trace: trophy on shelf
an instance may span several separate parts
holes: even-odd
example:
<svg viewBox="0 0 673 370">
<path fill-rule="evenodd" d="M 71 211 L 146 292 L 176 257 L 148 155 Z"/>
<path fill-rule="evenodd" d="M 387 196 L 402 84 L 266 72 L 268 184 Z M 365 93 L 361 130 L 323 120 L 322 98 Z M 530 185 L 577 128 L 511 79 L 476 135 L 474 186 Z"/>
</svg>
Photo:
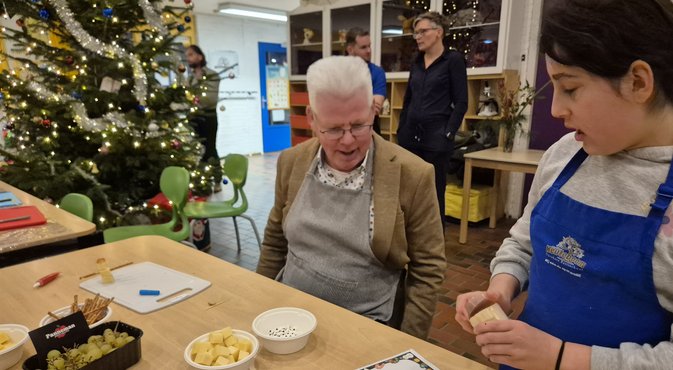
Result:
<svg viewBox="0 0 673 370">
<path fill-rule="evenodd" d="M 348 29 L 339 29 L 338 32 L 338 42 L 343 43 L 345 44 L 348 31 Z"/>
<path fill-rule="evenodd" d="M 480 95 L 479 99 L 478 116 L 485 117 L 491 117 L 495 116 L 499 114 L 499 109 L 497 101 L 494 96 L 489 85 L 488 81 L 484 81 L 484 87 Z"/>
<path fill-rule="evenodd" d="M 305 28 L 304 27 L 303 32 L 304 37 L 303 44 L 309 44 L 311 43 L 311 39 L 314 35 L 315 34 L 313 30 L 309 28 Z"/>
<path fill-rule="evenodd" d="M 386 97 L 383 102 L 382 104 L 381 115 L 388 116 L 390 113 L 390 103 L 388 99 Z"/>
</svg>

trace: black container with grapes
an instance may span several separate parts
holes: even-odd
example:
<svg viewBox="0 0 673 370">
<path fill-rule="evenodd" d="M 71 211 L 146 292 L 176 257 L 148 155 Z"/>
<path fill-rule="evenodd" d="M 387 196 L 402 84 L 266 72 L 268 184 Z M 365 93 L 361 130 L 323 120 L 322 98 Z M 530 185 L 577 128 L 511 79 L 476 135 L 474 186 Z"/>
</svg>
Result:
<svg viewBox="0 0 673 370">
<path fill-rule="evenodd" d="M 73 370 L 77 369 L 88 370 L 120 370 L 129 368 L 139 361 L 141 357 L 141 338 L 143 334 L 142 330 L 122 322 L 116 321 L 104 323 L 94 328 L 90 329 L 89 337 L 104 335 L 107 328 L 118 333 L 125 333 L 134 339 L 119 347 L 103 355 L 99 358 L 85 364 L 81 363 L 76 367 L 64 367 L 64 370 Z M 23 370 L 33 370 L 42 369 L 39 364 L 38 355 L 34 355 L 26 360 L 23 364 Z M 77 348 L 80 345 L 88 342 L 86 337 L 81 343 L 72 343 L 69 349 Z"/>
</svg>

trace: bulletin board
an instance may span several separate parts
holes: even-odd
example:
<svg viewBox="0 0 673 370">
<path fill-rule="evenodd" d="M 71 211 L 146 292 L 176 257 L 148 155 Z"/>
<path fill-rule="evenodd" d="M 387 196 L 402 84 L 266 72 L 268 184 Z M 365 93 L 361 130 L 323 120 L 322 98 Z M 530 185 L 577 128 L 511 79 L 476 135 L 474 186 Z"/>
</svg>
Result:
<svg viewBox="0 0 673 370">
<path fill-rule="evenodd" d="M 290 108 L 289 95 L 289 83 L 287 65 L 266 65 L 267 91 L 267 106 L 268 110 L 285 110 Z"/>
</svg>

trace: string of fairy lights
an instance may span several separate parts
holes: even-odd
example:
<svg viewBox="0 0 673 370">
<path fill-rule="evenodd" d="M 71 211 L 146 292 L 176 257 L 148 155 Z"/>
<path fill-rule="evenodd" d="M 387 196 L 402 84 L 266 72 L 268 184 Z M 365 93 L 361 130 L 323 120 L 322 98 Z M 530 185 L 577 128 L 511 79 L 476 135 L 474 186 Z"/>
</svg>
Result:
<svg viewBox="0 0 673 370">
<path fill-rule="evenodd" d="M 153 144 L 164 150 L 181 148 L 185 139 L 191 141 L 198 149 L 202 145 L 193 139 L 195 133 L 188 128 L 187 114 L 177 115 L 180 111 L 194 113 L 198 110 L 199 97 L 185 90 L 185 100 L 194 103 L 170 108 L 176 112 L 174 124 L 152 119 L 146 127 L 136 127 L 132 120 L 126 119 L 122 106 L 113 102 L 104 103 L 95 98 L 95 102 L 107 108 L 107 112 L 98 118 L 90 118 L 81 96 L 87 93 L 87 83 L 82 83 L 77 90 L 68 95 L 58 86 L 54 92 L 34 77 L 38 75 L 49 75 L 61 78 L 65 77 L 74 83 L 90 73 L 89 58 L 84 55 L 76 58 L 68 55 L 65 61 L 69 68 L 43 60 L 10 65 L 12 68 L 3 73 L 11 88 L 0 90 L 0 115 L 6 123 L 5 127 L 18 141 L 17 149 L 24 150 L 38 146 L 49 157 L 57 157 L 56 148 L 49 150 L 49 145 L 59 138 L 59 129 L 82 133 L 87 141 L 102 142 L 98 152 L 105 155 L 112 149 L 113 141 L 109 138 L 122 133 L 128 137 L 133 148 L 141 148 L 146 139 L 152 139 Z M 152 102 L 162 91 L 158 88 L 149 88 L 146 73 L 160 73 L 160 65 L 154 58 L 143 62 L 134 54 L 126 51 L 120 43 L 113 41 L 107 44 L 88 33 L 76 19 L 66 0 L 49 0 L 62 24 L 82 47 L 104 58 L 118 60 L 117 67 L 124 72 L 129 66 L 132 73 L 132 80 L 113 81 L 123 86 L 132 84 L 132 93 L 138 102 L 137 113 L 149 115 Z M 3 100 L 13 99 L 17 104 L 17 108 L 28 108 L 28 100 L 38 99 L 48 104 L 64 103 L 71 112 L 72 122 L 58 122 L 42 108 L 41 116 L 35 116 L 32 120 L 42 130 L 34 130 L 23 124 L 23 130 L 17 130 L 19 116 L 5 110 Z M 148 0 L 140 0 L 138 4 L 149 27 L 143 32 L 145 37 L 156 43 L 157 47 L 151 47 L 154 52 L 171 35 L 154 4 Z M 99 172 L 96 162 L 82 159 L 80 164 L 67 159 L 67 163 L 93 184 L 102 187 L 96 177 Z M 51 48 L 50 54 L 56 54 L 51 37 L 44 40 L 38 39 L 26 45 L 25 52 L 27 56 L 39 49 L 43 52 Z M 211 167 L 207 165 L 202 172 L 198 168 L 192 169 L 190 188 L 195 188 L 195 181 L 206 185 Z M 185 69 L 174 53 L 165 52 L 166 59 L 182 73 Z M 115 23 L 119 22 L 112 9 L 106 7 L 101 10 L 106 20 Z M 105 193 L 101 194 L 108 212 L 120 216 L 112 207 Z M 29 92 L 14 96 L 9 93 L 12 87 Z M 38 35 L 46 37 L 44 27 L 37 27 L 32 30 Z M 50 15 L 43 8 L 38 15 L 46 21 Z M 207 85 L 201 84 L 201 96 L 207 96 Z M 170 88 L 177 89 L 183 85 L 179 78 Z M 5 19 L 10 17 L 2 0 L 2 9 Z M 102 215 L 98 220 L 103 227 L 108 220 Z M 25 24 L 23 18 L 17 20 L 17 25 L 22 28 Z M 126 210 L 132 211 L 142 207 L 130 205 Z M 180 24 L 176 29 L 181 33 L 186 29 Z M 192 19 L 187 15 L 184 19 L 188 24 Z M 0 27 L 3 34 L 7 32 L 6 27 Z M 155 141 L 160 136 L 168 139 Z M 174 159 L 175 155 L 170 153 L 170 158 Z M 46 135 L 44 129 L 50 129 Z M 45 0 L 31 0 L 36 2 Z"/>
</svg>

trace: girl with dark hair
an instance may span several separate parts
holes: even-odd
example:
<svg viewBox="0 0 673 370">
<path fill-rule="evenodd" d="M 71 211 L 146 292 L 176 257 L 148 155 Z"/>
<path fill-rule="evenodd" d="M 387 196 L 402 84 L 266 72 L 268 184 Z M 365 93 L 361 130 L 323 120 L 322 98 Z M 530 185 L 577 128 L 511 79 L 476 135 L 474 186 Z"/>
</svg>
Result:
<svg viewBox="0 0 673 370">
<path fill-rule="evenodd" d="M 554 88 L 552 115 L 563 119 L 565 126 L 574 130 L 549 148 L 540 162 L 523 215 L 513 227 L 491 263 L 492 277 L 487 291 L 462 294 L 458 298 L 456 319 L 466 331 L 476 334 L 476 341 L 489 361 L 502 364 L 501 368 L 546 369 L 671 369 L 673 365 L 673 342 L 671 336 L 673 320 L 673 184 L 673 47 L 673 3 L 669 0 L 555 0 L 544 11 L 540 44 Z M 529 293 L 522 315 L 516 320 L 489 321 L 472 327 L 469 322 L 471 302 L 483 297 L 509 311 L 513 300 L 525 288 Z"/>
</svg>

